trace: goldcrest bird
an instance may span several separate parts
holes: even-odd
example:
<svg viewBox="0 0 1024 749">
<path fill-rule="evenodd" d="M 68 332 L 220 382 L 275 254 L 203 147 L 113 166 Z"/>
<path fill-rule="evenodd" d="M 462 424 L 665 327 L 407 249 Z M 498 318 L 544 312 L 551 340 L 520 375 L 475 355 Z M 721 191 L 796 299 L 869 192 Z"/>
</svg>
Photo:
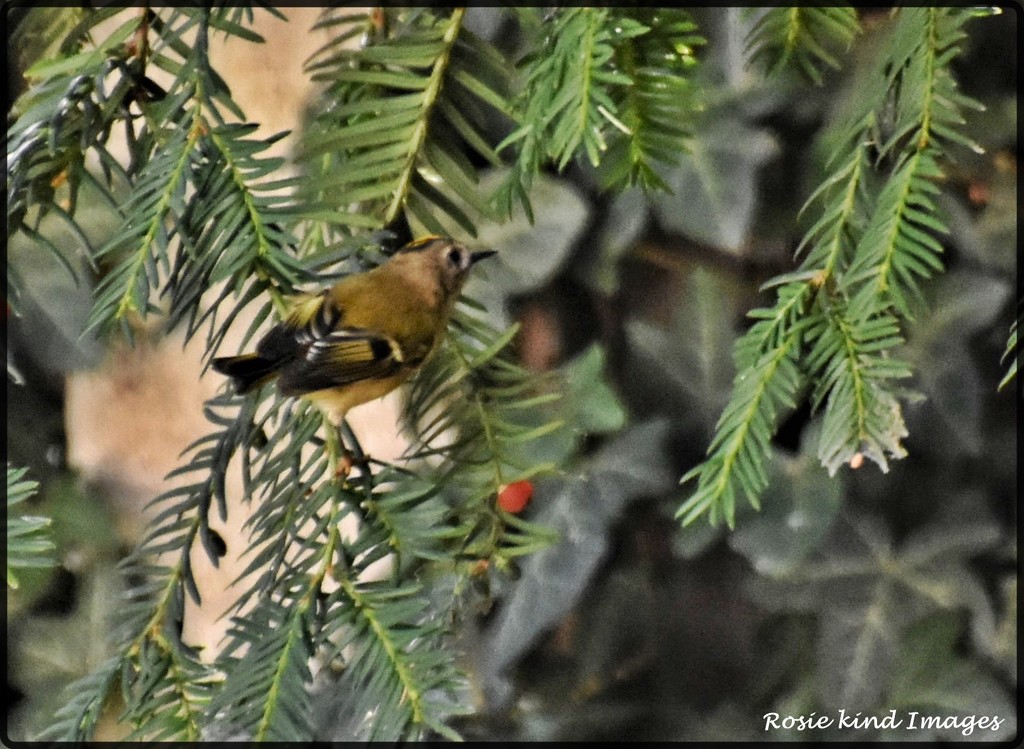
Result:
<svg viewBox="0 0 1024 749">
<path fill-rule="evenodd" d="M 350 408 L 383 396 L 400 385 L 429 358 L 441 342 L 454 306 L 471 268 L 479 261 L 496 253 L 492 250 L 472 252 L 449 238 L 429 236 L 415 240 L 400 249 L 387 261 L 371 271 L 350 275 L 317 295 L 301 295 L 287 317 L 260 340 L 254 353 L 213 359 L 213 369 L 232 377 L 237 393 L 247 393 L 276 377 L 282 395 L 306 397 L 322 408 L 336 425 Z"/>
</svg>

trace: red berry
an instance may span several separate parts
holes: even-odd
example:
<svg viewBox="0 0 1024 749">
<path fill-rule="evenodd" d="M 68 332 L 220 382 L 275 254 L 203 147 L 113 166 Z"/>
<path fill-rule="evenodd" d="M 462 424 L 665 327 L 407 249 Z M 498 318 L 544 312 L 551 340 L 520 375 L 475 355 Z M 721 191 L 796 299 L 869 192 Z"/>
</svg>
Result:
<svg viewBox="0 0 1024 749">
<path fill-rule="evenodd" d="M 512 514 L 518 514 L 525 508 L 532 498 L 533 488 L 531 481 L 522 480 L 514 482 L 504 487 L 500 492 L 498 496 L 498 504 L 501 509 Z"/>
</svg>

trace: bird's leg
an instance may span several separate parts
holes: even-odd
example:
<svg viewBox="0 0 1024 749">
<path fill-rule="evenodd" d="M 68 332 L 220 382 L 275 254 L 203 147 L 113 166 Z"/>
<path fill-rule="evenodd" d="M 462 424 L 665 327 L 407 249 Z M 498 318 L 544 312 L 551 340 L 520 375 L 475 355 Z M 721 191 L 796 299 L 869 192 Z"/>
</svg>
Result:
<svg viewBox="0 0 1024 749">
<path fill-rule="evenodd" d="M 329 465 L 333 470 L 335 479 L 340 479 L 345 483 L 351 468 L 351 462 L 346 459 L 346 451 L 341 440 L 340 434 L 337 426 L 325 419 L 324 427 L 325 443 L 327 450 Z"/>
<path fill-rule="evenodd" d="M 342 480 L 343 484 L 347 484 L 348 477 L 354 464 L 353 455 L 347 448 L 343 448 L 335 470 L 335 478 Z"/>
<path fill-rule="evenodd" d="M 370 457 L 363 450 L 354 432 L 346 421 L 342 420 L 339 426 L 339 431 L 343 437 L 344 453 L 349 462 L 349 471 L 353 465 L 359 468 L 363 476 L 370 476 Z"/>
<path fill-rule="evenodd" d="M 349 476 L 354 466 L 358 467 L 363 475 L 368 475 L 369 467 L 367 458 L 363 453 L 354 435 L 344 419 L 344 412 L 321 407 L 324 417 L 324 423 L 328 446 L 334 467 L 334 475 L 336 479 L 347 485 Z M 355 445 L 355 450 L 348 448 L 349 443 Z"/>
</svg>

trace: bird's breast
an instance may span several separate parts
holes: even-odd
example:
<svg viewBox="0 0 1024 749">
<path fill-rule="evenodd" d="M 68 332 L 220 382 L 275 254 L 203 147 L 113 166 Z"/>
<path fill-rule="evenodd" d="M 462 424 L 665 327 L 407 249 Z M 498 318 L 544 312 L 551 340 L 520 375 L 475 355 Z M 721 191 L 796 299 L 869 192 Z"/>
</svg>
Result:
<svg viewBox="0 0 1024 749">
<path fill-rule="evenodd" d="M 329 414 L 332 421 L 338 424 L 350 409 L 382 397 L 386 395 L 403 383 L 408 377 L 411 372 L 403 372 L 391 377 L 381 379 L 365 380 L 338 388 L 332 388 L 311 392 L 303 395 L 315 403 Z"/>
</svg>

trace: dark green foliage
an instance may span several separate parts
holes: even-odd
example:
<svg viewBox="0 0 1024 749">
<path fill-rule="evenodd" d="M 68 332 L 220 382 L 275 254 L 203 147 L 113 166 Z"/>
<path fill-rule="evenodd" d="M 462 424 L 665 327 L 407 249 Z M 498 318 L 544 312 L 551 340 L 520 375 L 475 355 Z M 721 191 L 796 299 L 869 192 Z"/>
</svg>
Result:
<svg viewBox="0 0 1024 749">
<path fill-rule="evenodd" d="M 496 509 L 492 500 L 504 485 L 553 471 L 557 465 L 537 459 L 526 450 L 528 445 L 563 426 L 559 421 L 544 417 L 539 408 L 558 398 L 557 392 L 542 393 L 521 366 L 514 361 L 508 348 L 517 331 L 515 326 L 501 335 L 474 313 L 458 310 L 452 325 L 456 333 L 448 339 L 446 350 L 428 364 L 410 393 L 410 412 L 421 416 L 413 425 L 421 446 L 416 457 L 443 456 L 438 473 L 451 475 L 460 499 L 462 529 L 458 555 L 467 563 L 487 558 L 503 569 L 513 557 L 540 549 L 553 539 L 544 530 Z M 446 445 L 445 435 L 455 436 L 454 441 Z"/>
<path fill-rule="evenodd" d="M 305 409 L 281 411 L 281 402 L 257 419 L 254 402 L 213 401 L 206 414 L 219 430 L 194 444 L 190 461 L 172 477 L 186 478 L 184 486 L 155 499 L 157 516 L 140 549 L 126 562 L 128 574 L 140 581 L 121 620 L 120 653 L 98 677 L 89 677 L 49 734 L 66 738 L 89 736 L 108 691 L 120 680 L 125 719 L 141 738 L 197 739 L 206 727 L 268 739 L 313 736 L 309 712 L 310 658 L 335 640 L 351 641 L 358 654 L 347 670 L 366 704 L 381 712 L 374 731 L 394 738 L 429 726 L 441 731 L 452 702 L 435 704 L 434 691 L 448 688 L 456 676 L 453 662 L 430 643 L 445 632 L 422 618 L 423 606 L 406 582 L 392 592 L 359 582 L 361 571 L 397 548 L 410 559 L 441 556 L 439 542 L 453 535 L 446 510 L 433 499 L 438 489 L 388 468 L 375 476 L 388 491 L 377 490 L 368 475 L 358 491 L 332 481 L 339 455 L 336 438 L 301 460 L 298 452 L 322 428 L 320 415 Z M 273 141 L 250 138 L 255 126 L 225 121 L 221 106 L 241 116 L 206 57 L 207 38 L 214 28 L 256 42 L 238 11 L 178 11 L 132 17 L 94 51 L 31 70 L 42 82 L 18 103 L 24 111 L 11 134 L 14 183 L 8 194 L 12 228 L 35 232 L 29 221 L 57 208 L 52 185 L 66 173 L 72 222 L 80 180 L 87 148 L 99 151 L 105 177 L 96 184 L 123 216 L 123 226 L 105 246 L 88 253 L 108 270 L 99 286 L 90 327 L 105 331 L 118 324 L 129 335 L 137 317 L 154 311 L 158 293 L 168 297 L 168 325 L 186 322 L 188 336 L 205 329 L 211 356 L 239 311 L 269 291 L 275 303 L 326 264 L 352 257 L 355 248 L 335 245 L 303 265 L 289 252 L 295 222 L 331 219 L 306 197 L 280 192 L 295 182 L 268 180 L 282 163 L 260 155 Z M 209 526 L 210 512 L 225 514 L 225 478 L 231 458 L 240 454 L 247 492 L 262 499 L 253 518 L 252 592 L 262 603 L 253 610 L 238 612 L 222 657 L 223 685 L 178 639 L 185 596 L 201 600 L 190 557 L 197 542 L 214 560 L 218 552 Z M 434 62 L 429 106 L 412 108 L 426 119 L 447 74 L 460 83 L 444 87 L 453 100 L 438 105 L 438 113 L 456 111 L 454 102 L 481 87 L 470 72 L 488 51 L 459 30 L 459 11 L 446 27 L 431 13 L 413 14 L 408 36 L 370 49 L 352 65 L 358 69 L 426 37 L 434 45 L 424 52 Z M 381 211 L 350 183 L 341 186 L 350 201 L 364 201 L 362 227 L 381 226 L 432 188 L 408 170 Z M 436 133 L 410 145 L 400 159 L 412 167 L 436 168 L 454 182 L 447 151 L 460 152 Z M 123 168 L 105 151 L 113 121 L 125 123 L 132 162 Z M 384 102 L 388 92 L 338 69 L 336 85 L 355 84 L 358 99 Z M 361 533 L 342 547 L 337 522 L 366 506 Z M 175 75 L 166 92 L 146 83 L 145 68 L 152 63 Z M 99 79 L 107 70 L 124 71 L 121 87 L 108 97 Z M 213 307 L 200 306 L 206 290 L 225 283 Z M 233 293 L 238 300 L 217 324 L 217 307 Z M 350 166 L 344 139 L 328 147 Z M 249 334 L 273 309 L 265 302 Z M 131 84 L 145 89 L 146 96 L 126 97 Z M 297 505 L 295 478 L 299 477 L 305 500 Z M 329 595 L 321 589 L 328 576 L 338 590 Z M 455 48 L 472 59 L 449 63 Z M 307 152 L 318 147 L 315 130 L 307 138 Z M 291 531 L 307 521 L 314 523 L 308 534 Z M 467 125 L 461 130 L 471 142 L 478 139 Z M 338 589 L 341 565 L 349 576 Z M 352 60 L 334 60 L 345 69 Z M 110 14 L 89 16 L 96 23 Z"/>
<path fill-rule="evenodd" d="M 860 29 L 856 11 L 849 7 L 782 7 L 765 10 L 752 29 L 747 40 L 747 51 L 751 61 L 765 63 L 770 75 L 793 66 L 803 75 L 818 84 L 823 81 L 819 68 L 821 62 L 836 70 L 841 66 L 834 53 L 835 48 L 847 49 Z"/>
<path fill-rule="evenodd" d="M 855 517 L 838 521 L 825 545 L 811 558 L 787 572 L 755 582 L 754 596 L 771 609 L 825 610 L 819 635 L 821 648 L 828 656 L 819 659 L 816 677 L 821 687 L 822 707 L 829 710 L 865 711 L 887 702 L 883 691 L 889 687 L 900 711 L 916 703 L 926 693 L 924 673 L 918 675 L 922 682 L 913 686 L 913 679 L 901 677 L 897 667 L 900 640 L 921 628 L 921 617 L 963 609 L 984 617 L 983 603 L 973 594 L 976 582 L 966 560 L 993 548 L 999 543 L 999 530 L 988 518 L 960 518 L 954 531 L 944 518 L 920 529 L 897 546 L 888 529 L 877 527 L 869 518 Z M 935 667 L 909 649 L 901 656 L 920 670 Z M 949 647 L 943 638 L 929 640 L 933 647 Z M 889 623 L 887 627 L 878 627 L 879 620 Z"/>
<path fill-rule="evenodd" d="M 267 145 L 244 140 L 253 127 L 225 123 L 220 107 L 238 113 L 221 80 L 209 67 L 206 55 L 209 28 L 251 36 L 236 20 L 239 10 L 200 11 L 183 9 L 162 17 L 146 11 L 120 25 L 96 50 L 33 66 L 27 75 L 41 79 L 16 105 L 21 114 L 9 135 L 15 154 L 12 189 L 8 193 L 8 214 L 12 227 L 31 232 L 48 211 L 55 211 L 73 225 L 81 181 L 88 180 L 123 217 L 122 229 L 100 249 L 84 246 L 93 263 L 112 266 L 99 287 L 90 326 L 106 331 L 116 324 L 129 335 L 136 315 L 143 317 L 155 309 L 151 296 L 165 283 L 171 294 L 172 322 L 198 315 L 200 293 L 210 284 L 231 277 L 269 278 L 288 289 L 297 281 L 295 265 L 279 250 L 291 240 L 278 227 L 280 200 L 265 195 L 255 183 L 281 164 L 256 156 Z M 125 167 L 107 150 L 115 122 L 124 127 L 132 159 Z M 165 91 L 147 76 L 147 65 L 175 75 L 173 84 Z M 99 157 L 102 179 L 85 169 L 85 158 L 91 149 Z M 185 248 L 171 266 L 169 249 L 179 236 Z M 111 16 L 112 10 L 87 15 L 86 28 Z M 67 183 L 66 209 L 55 198 L 55 188 Z M 197 34 L 192 45 L 182 40 L 190 33 Z M 105 76 L 115 73 L 113 87 Z"/>
<path fill-rule="evenodd" d="M 901 342 L 900 319 L 913 319 L 913 309 L 920 306 L 920 281 L 941 270 L 942 243 L 934 235 L 947 233 L 935 203 L 942 160 L 950 146 L 972 142 L 952 128 L 962 122 L 961 110 L 980 106 L 959 92 L 948 68 L 963 38 L 962 26 L 972 15 L 965 10 L 911 8 L 898 13 L 880 56 L 862 73 L 864 84 L 835 128 L 831 161 L 836 167 L 806 205 L 820 204 L 821 214 L 800 244 L 808 249 L 798 271 L 775 278 L 766 285 L 778 287 L 776 306 L 750 313 L 758 321 L 736 344 L 737 373 L 735 391 L 719 422 L 705 462 L 692 469 L 683 479 L 698 478 L 697 490 L 678 511 L 686 524 L 710 509 L 712 522 L 720 512 L 730 526 L 734 523 L 735 495 L 741 491 L 754 504 L 767 483 L 763 462 L 770 457 L 770 441 L 780 422 L 779 404 L 795 409 L 795 394 L 808 388 L 813 408 L 825 407 L 818 456 L 832 475 L 844 464 L 869 458 L 885 471 L 889 460 L 907 454 L 900 441 L 908 434 L 894 380 L 908 377 L 911 370 L 894 356 Z M 762 39 L 771 33 L 771 27 L 760 28 Z"/>
<path fill-rule="evenodd" d="M 330 11 L 318 27 L 337 34 L 307 64 L 313 79 L 328 86 L 318 102 L 300 155 L 308 174 L 296 182 L 305 209 L 319 221 L 357 230 L 390 225 L 405 208 L 431 231 L 444 233 L 435 211 L 456 221 L 466 232 L 475 233 L 474 223 L 493 214 L 479 194 L 476 172 L 469 159 L 477 156 L 496 166 L 500 162 L 482 129 L 488 110 L 507 111 L 504 62 L 496 52 L 463 27 L 465 8 L 443 15 L 424 9 L 387 23 L 387 31 L 377 29 L 371 17 L 344 11 Z M 357 34 L 367 34 L 372 43 L 357 48 L 338 46 Z M 458 201 L 474 210 L 472 216 L 456 205 Z M 363 209 L 353 213 L 348 205 L 357 201 Z"/>
<path fill-rule="evenodd" d="M 314 587 L 319 580 L 300 578 L 292 581 L 297 598 L 286 598 L 278 602 L 267 596 L 261 596 L 253 610 L 238 618 L 230 633 L 230 644 L 225 651 L 226 679 L 209 706 L 210 713 L 236 735 L 249 736 L 258 741 L 307 741 L 311 739 L 309 684 L 312 678 L 309 668 L 309 660 L 313 653 L 310 637 L 311 612 L 317 593 Z M 235 649 L 245 646 L 244 655 L 235 655 Z"/>
<path fill-rule="evenodd" d="M 461 709 L 451 690 L 462 682 L 450 651 L 444 611 L 434 612 L 414 576 L 424 563 L 441 564 L 465 580 L 480 559 L 504 569 L 511 558 L 550 544 L 551 534 L 521 519 L 500 516 L 493 503 L 503 482 L 552 470 L 554 465 L 509 464 L 506 443 L 524 443 L 557 427 L 557 422 L 515 422 L 516 416 L 557 396 L 553 393 L 530 398 L 531 379 L 507 354 L 516 328 L 502 334 L 465 314 L 426 378 L 433 397 L 457 396 L 471 410 L 451 413 L 428 428 L 421 454 L 448 454 L 446 466 L 427 477 L 385 465 L 350 482 L 336 478 L 341 444 L 318 412 L 275 399 L 266 411 L 255 410 L 265 397 L 214 400 L 206 411 L 216 430 L 192 446 L 188 461 L 170 475 L 184 484 L 154 500 L 156 517 L 140 548 L 125 562 L 125 573 L 138 581 L 121 616 L 118 654 L 99 675 L 86 677 L 48 736 L 88 738 L 109 692 L 118 689 L 125 708 L 121 716 L 141 739 L 196 739 L 205 734 L 294 740 L 316 736 L 310 706 L 314 658 L 337 664 L 343 673 L 338 686 L 354 695 L 349 711 L 375 714 L 366 737 L 396 739 L 433 731 L 449 735 L 448 718 Z M 307 177 L 273 180 L 282 162 L 261 154 L 276 139 L 254 140 L 254 125 L 226 121 L 222 107 L 241 117 L 206 57 L 207 37 L 214 28 L 256 42 L 237 14 L 190 11 L 141 15 L 127 22 L 89 57 L 37 68 L 43 82 L 21 101 L 29 114 L 16 122 L 12 141 L 18 149 L 8 207 L 14 227 L 34 233 L 25 216 L 56 209 L 50 182 L 66 170 L 73 213 L 85 148 L 94 148 L 108 167 L 97 184 L 122 216 L 122 228 L 89 256 L 106 271 L 98 288 L 89 329 L 126 332 L 166 297 L 168 326 L 185 323 L 188 337 L 205 330 L 210 357 L 242 309 L 263 299 L 249 336 L 297 285 L 339 265 L 365 267 L 365 241 L 336 242 L 336 235 L 390 225 L 404 209 L 433 229 L 437 210 L 472 232 L 474 223 L 453 200 L 477 207 L 477 217 L 490 215 L 466 152 L 500 164 L 481 132 L 482 107 L 508 109 L 499 91 L 506 71 L 498 54 L 462 27 L 463 10 L 445 16 L 429 10 L 389 15 L 388 31 L 361 49 L 340 51 L 330 44 L 309 63 L 313 76 L 329 85 L 325 104 L 302 141 Z M 196 545 L 217 560 L 211 513 L 225 517 L 228 465 L 239 457 L 246 494 L 255 504 L 248 566 L 238 582 L 249 587 L 234 618 L 218 662 L 206 666 L 179 639 L 186 596 L 201 602 L 191 556 Z M 174 73 L 174 85 L 123 106 L 124 94 L 108 107 L 90 78 L 71 78 L 88 62 L 95 78 L 109 67 L 110 54 L 132 61 L 136 83 L 149 63 Z M 132 163 L 122 168 L 105 150 L 113 121 L 126 124 Z M 339 41 L 371 19 L 326 13 L 322 27 L 339 29 Z M 366 569 L 395 553 L 394 581 L 366 582 Z M 50 108 L 77 114 L 76 129 L 53 117 L 34 129 L 32 113 Z M 356 536 L 341 538 L 339 522 L 356 519 Z M 296 258 L 291 227 L 300 227 L 306 239 Z M 456 436 L 451 449 L 435 445 L 440 431 Z M 414 400 L 412 409 L 421 425 L 429 407 Z M 206 291 L 223 285 L 211 306 Z M 358 213 L 338 210 L 357 203 Z"/>
<path fill-rule="evenodd" d="M 91 269 L 97 281 L 88 333 L 130 337 L 148 314 L 205 340 L 205 359 L 218 355 L 233 322 L 254 311 L 246 343 L 286 311 L 286 295 L 381 263 L 381 243 L 406 226 L 492 241 L 501 252 L 458 305 L 444 344 L 408 388 L 404 425 L 414 443 L 400 465 L 367 456 L 347 424 L 336 428 L 306 402 L 280 398 L 272 386 L 206 403 L 210 431 L 183 455 L 140 546 L 120 565 L 126 593 L 114 603 L 113 657 L 83 663 L 44 737 L 85 742 L 111 713 L 137 740 L 412 740 L 460 737 L 764 738 L 750 706 L 797 710 L 920 708 L 1009 713 L 1002 682 L 1011 682 L 1016 585 L 1005 535 L 970 491 L 949 495 L 972 455 L 1013 441 L 981 442 L 988 414 L 972 396 L 969 348 L 997 313 L 958 311 L 982 295 L 993 306 L 1009 293 L 994 279 L 954 273 L 931 285 L 959 228 L 948 210 L 954 156 L 976 153 L 965 113 L 978 108 L 951 76 L 971 10 L 905 7 L 871 20 L 847 8 L 770 9 L 739 30 L 740 11 L 629 8 L 325 10 L 315 30 L 331 38 L 307 61 L 307 73 L 322 87 L 297 138 L 298 176 L 266 152 L 283 134 L 259 138 L 207 57 L 211 34 L 257 43 L 250 8 L 140 10 L 102 40 L 93 33 L 115 10 L 29 11 L 17 41 L 29 77 L 8 128 L 8 217 L 12 236 L 46 246 L 68 268 Z M 181 639 L 187 607 L 203 598 L 194 555 L 217 562 L 222 542 L 213 529 L 236 471 L 243 489 L 249 539 L 223 649 L 206 659 Z M 814 176 L 795 268 L 763 250 L 798 243 L 761 237 L 781 162 L 773 133 L 800 102 L 799 165 Z M 733 388 L 727 344 L 742 305 L 718 265 L 758 269 L 781 268 L 732 349 Z M 729 55 L 709 72 L 695 19 L 729 27 L 718 41 L 747 37 L 747 62 L 764 63 L 772 78 L 728 69 Z M 557 316 L 560 369 L 538 377 L 517 356 L 536 332 Z M 959 437 L 940 449 L 902 384 L 913 373 Z M 699 188 L 718 213 L 744 213 L 719 233 L 681 230 L 672 213 L 700 211 Z M 495 501 L 505 485 L 529 479 L 535 501 L 522 515 L 503 512 Z M 37 523 L 8 539 L 12 562 L 48 547 Z M 81 224 L 88 200 L 116 218 L 109 238 L 96 242 Z M 817 165 L 804 138 L 815 115 L 827 119 Z M 683 502 L 673 481 L 710 441 L 704 460 L 685 473 L 696 485 Z M 749 658 L 751 621 L 779 637 Z M 729 244 L 744 261 L 688 267 Z M 812 87 L 777 73 L 789 68 L 816 82 L 845 80 L 850 88 Z M 8 277 L 12 303 L 30 286 L 17 263 Z M 72 264 L 52 225 L 68 231 L 83 261 Z M 687 233 L 686 253 L 658 248 L 673 231 Z M 869 458 L 889 474 L 838 470 Z M 24 500 L 28 486 L 9 468 L 9 494 Z M 927 298 L 964 329 L 922 313 Z M 538 224 L 504 220 L 536 204 Z M 687 267 L 684 284 L 663 287 L 680 264 Z M 154 66 L 172 77 L 165 90 L 151 80 Z M 735 532 L 693 522 L 706 513 Z M 861 62 L 843 79 L 846 48 Z M 651 272 L 638 283 L 629 271 L 643 261 Z M 993 456 L 987 469 L 1006 472 L 1009 461 Z M 559 315 L 527 315 L 548 303 Z M 784 192 L 803 192 L 787 172 Z M 1015 325 L 1005 355 L 1016 357 Z M 523 308 L 522 326 L 504 323 Z"/>
<path fill-rule="evenodd" d="M 795 397 L 802 383 L 796 360 L 800 340 L 798 332 L 787 331 L 787 336 L 752 360 L 734 382 L 732 398 L 719 420 L 715 437 L 707 450 L 711 458 L 685 475 L 683 481 L 699 475 L 698 490 L 679 511 L 685 525 L 704 512 L 709 511 L 711 522 L 717 521 L 719 510 L 730 523 L 735 514 L 737 487 L 752 505 L 759 506 L 759 495 L 767 485 L 767 475 L 762 467 L 763 455 L 769 451 L 771 437 L 777 427 L 782 409 L 795 409 Z M 758 324 L 767 327 L 772 322 L 763 321 Z"/>
<path fill-rule="evenodd" d="M 646 188 L 667 189 L 654 167 L 675 163 L 684 147 L 695 105 L 688 76 L 695 63 L 693 48 L 703 42 L 685 10 L 580 8 L 563 10 L 545 24 L 539 47 L 529 50 L 522 64 L 523 90 L 515 104 L 523 122 L 497 148 L 516 147 L 516 164 L 495 198 L 501 211 L 509 215 L 517 202 L 529 211 L 528 195 L 533 175 L 549 160 L 561 171 L 580 154 L 594 166 L 601 165 L 607 185 L 620 189 L 636 183 Z"/>
<path fill-rule="evenodd" d="M 110 659 L 94 672 L 76 683 L 74 691 L 68 690 L 70 700 L 54 715 L 54 721 L 46 730 L 40 738 L 62 741 L 85 741 L 91 737 L 96 724 L 100 718 L 107 696 L 115 686 L 120 672 L 121 660 L 118 656 Z"/>
<path fill-rule="evenodd" d="M 616 58 L 619 68 L 631 81 L 613 100 L 619 121 L 607 135 L 608 149 L 599 159 L 603 185 L 616 190 L 637 185 L 647 190 L 671 190 L 656 169 L 678 165 L 680 155 L 692 133 L 691 123 L 700 105 L 697 89 L 689 78 L 696 66 L 696 48 L 705 42 L 696 32 L 698 28 L 683 10 L 662 9 L 636 9 L 631 18 L 622 18 L 622 24 L 632 21 L 645 31 L 616 45 Z"/>
<path fill-rule="evenodd" d="M 8 465 L 7 472 L 7 525 L 6 529 L 7 585 L 12 588 L 18 588 L 17 570 L 22 569 L 51 566 L 54 562 L 53 557 L 54 545 L 49 535 L 48 527 L 51 521 L 45 517 L 22 515 L 16 516 L 12 513 L 20 511 L 19 505 L 26 501 L 37 491 L 38 482 L 23 480 L 28 469 L 16 469 Z"/>
</svg>

